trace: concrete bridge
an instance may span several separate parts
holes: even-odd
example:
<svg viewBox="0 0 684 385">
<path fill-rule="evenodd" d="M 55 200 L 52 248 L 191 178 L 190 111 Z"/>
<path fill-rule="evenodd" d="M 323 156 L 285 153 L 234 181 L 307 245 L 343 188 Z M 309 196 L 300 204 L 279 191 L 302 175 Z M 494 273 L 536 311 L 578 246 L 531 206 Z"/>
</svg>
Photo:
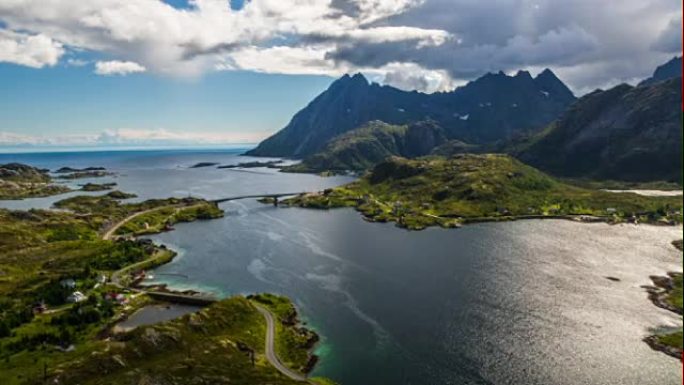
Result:
<svg viewBox="0 0 684 385">
<path fill-rule="evenodd" d="M 252 198 L 274 198 L 274 205 L 278 205 L 278 198 L 289 196 L 293 196 L 307 193 L 305 192 L 291 192 L 289 193 L 284 193 L 262 194 L 255 194 L 236 196 L 212 200 L 211 202 L 217 203 L 217 204 L 235 200 L 245 199 Z"/>
<path fill-rule="evenodd" d="M 151 291 L 144 291 L 147 295 L 154 299 L 161 301 L 188 305 L 199 306 L 207 306 L 213 303 L 218 301 L 218 299 L 212 296 L 204 295 L 187 295 L 169 292 Z"/>
</svg>

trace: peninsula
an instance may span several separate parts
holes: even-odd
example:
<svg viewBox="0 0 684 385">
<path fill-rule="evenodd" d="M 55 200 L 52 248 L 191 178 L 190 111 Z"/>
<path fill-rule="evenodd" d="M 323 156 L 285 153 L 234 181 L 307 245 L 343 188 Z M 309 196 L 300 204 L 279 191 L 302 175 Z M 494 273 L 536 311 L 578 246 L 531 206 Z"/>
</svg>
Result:
<svg viewBox="0 0 684 385">
<path fill-rule="evenodd" d="M 293 305 L 286 298 L 263 294 L 248 299 L 240 296 L 220 300 L 199 311 L 174 320 L 124 331 L 116 331 L 114 326 L 138 310 L 159 300 L 144 288 L 134 287 L 140 272 L 170 261 L 176 254 L 164 246 L 134 238 L 139 235 L 169 230 L 174 223 L 213 219 L 224 215 L 215 203 L 195 198 L 150 200 L 138 203 L 121 203 L 118 198 L 132 195 L 117 191 L 99 196 L 78 196 L 59 201 L 54 205 L 64 211 L 39 210 L 23 211 L 0 210 L 0 231 L 3 235 L 0 246 L 0 369 L 7 384 L 67 383 L 98 384 L 158 383 L 183 384 L 198 380 L 215 384 L 252 384 L 256 383 L 289 384 L 302 383 L 317 360 L 308 353 L 318 336 L 299 325 Z M 267 345 L 267 332 L 274 336 L 272 345 Z M 277 365 L 286 365 L 287 371 L 280 370 Z M 323 379 L 308 382 L 331 383 Z"/>
<path fill-rule="evenodd" d="M 398 226 L 413 230 L 420 230 L 430 226 L 454 227 L 473 222 L 527 219 L 562 218 L 586 221 L 625 222 L 667 224 L 681 223 L 682 196 L 650 197 L 629 193 L 615 193 L 578 187 L 560 181 L 507 155 L 499 154 L 460 154 L 449 158 L 432 156 L 411 160 L 395 157 L 383 161 L 357 181 L 344 186 L 312 194 L 304 194 L 282 202 L 284 204 L 313 208 L 355 207 L 368 221 L 395 222 Z"/>
</svg>

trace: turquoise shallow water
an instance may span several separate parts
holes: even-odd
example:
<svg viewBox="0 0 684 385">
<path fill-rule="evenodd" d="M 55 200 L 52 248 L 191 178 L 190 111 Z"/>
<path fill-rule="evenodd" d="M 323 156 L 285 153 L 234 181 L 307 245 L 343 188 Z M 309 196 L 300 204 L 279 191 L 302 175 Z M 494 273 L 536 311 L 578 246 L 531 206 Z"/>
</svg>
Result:
<svg viewBox="0 0 684 385">
<path fill-rule="evenodd" d="M 316 352 L 322 356 L 314 375 L 326 375 L 343 384 L 681 384 L 681 363 L 653 350 L 641 341 L 651 327 L 682 326 L 679 317 L 651 305 L 640 285 L 649 284 L 648 276 L 681 269 L 681 256 L 668 243 L 681 235 L 682 228 L 572 223 L 568 221 L 528 221 L 475 225 L 456 230 L 431 229 L 412 233 L 387 224 L 366 223 L 354 210 L 320 211 L 266 206 L 249 199 L 222 204 L 227 216 L 217 220 L 177 225 L 175 231 L 151 237 L 179 251 L 179 258 L 157 270 L 156 280 L 180 288 L 200 289 L 224 296 L 267 291 L 285 294 L 294 299 L 304 319 L 324 337 Z M 211 198 L 248 193 L 318 189 L 339 184 L 350 179 L 276 173 L 265 169 L 264 174 L 232 172 L 210 168 L 192 169 L 187 167 L 201 161 L 235 162 L 247 160 L 231 152 L 183 152 L 106 154 L 102 157 L 80 154 L 25 156 L 20 160 L 46 167 L 106 165 L 119 173 L 114 179 L 122 190 L 136 192 L 143 198 L 190 194 Z M 50 201 L 28 200 L 9 204 L 18 206 L 49 205 Z M 605 276 L 619 277 L 621 282 L 608 281 Z M 164 273 L 188 275 L 185 279 Z"/>
</svg>

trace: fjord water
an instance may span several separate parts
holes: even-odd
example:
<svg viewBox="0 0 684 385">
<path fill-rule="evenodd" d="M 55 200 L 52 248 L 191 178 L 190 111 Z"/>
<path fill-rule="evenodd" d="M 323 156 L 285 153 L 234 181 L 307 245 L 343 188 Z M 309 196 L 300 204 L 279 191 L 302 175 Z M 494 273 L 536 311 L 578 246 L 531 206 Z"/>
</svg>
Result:
<svg viewBox="0 0 684 385">
<path fill-rule="evenodd" d="M 269 291 L 291 296 L 305 320 L 324 337 L 316 351 L 322 358 L 313 375 L 325 375 L 343 384 L 681 384 L 681 362 L 651 349 L 641 340 L 656 327 L 681 327 L 680 318 L 651 304 L 642 285 L 650 284 L 648 276 L 681 270 L 681 256 L 669 243 L 681 237 L 682 227 L 584 224 L 558 220 L 479 224 L 456 230 L 431 229 L 411 233 L 388 224 L 367 223 L 351 209 L 324 211 L 274 207 L 247 200 L 224 203 L 225 219 L 177 225 L 175 231 L 151 237 L 179 251 L 177 259 L 155 271 L 156 281 L 180 288 L 201 289 L 222 296 Z M 189 169 L 196 161 L 235 163 L 251 159 L 236 156 L 237 152 L 164 152 L 153 153 L 81 154 L 26 155 L 16 160 L 53 169 L 62 166 L 106 166 L 118 172 L 119 188 L 144 198 L 195 195 L 210 198 L 255 193 L 312 190 L 343 183 L 349 179 L 277 173 L 263 168 L 241 172 L 208 168 Z M 21 206 L 46 205 L 46 200 L 25 200 Z"/>
</svg>

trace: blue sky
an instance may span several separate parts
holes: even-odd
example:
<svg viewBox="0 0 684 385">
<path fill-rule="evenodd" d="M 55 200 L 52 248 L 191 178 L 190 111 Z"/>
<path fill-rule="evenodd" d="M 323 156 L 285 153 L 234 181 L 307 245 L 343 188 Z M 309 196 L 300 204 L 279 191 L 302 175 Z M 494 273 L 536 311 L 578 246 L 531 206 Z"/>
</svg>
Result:
<svg viewBox="0 0 684 385">
<path fill-rule="evenodd" d="M 656 66 L 681 53 L 682 4 L 671 0 L 500 0 L 495 2 L 467 0 L 111 0 L 16 0 L 0 2 L 0 147 L 22 144 L 58 145 L 71 144 L 107 145 L 254 142 L 283 127 L 294 114 L 342 74 L 361 72 L 374 81 L 407 90 L 427 92 L 447 91 L 488 72 L 528 70 L 533 74 L 550 67 L 577 95 L 625 82 L 634 84 L 650 75 Z"/>
<path fill-rule="evenodd" d="M 125 76 L 102 76 L 94 74 L 90 64 L 79 67 L 63 65 L 39 69 L 0 62 L 0 82 L 4 89 L 0 94 L 0 115 L 2 119 L 0 130 L 30 136 L 47 136 L 53 138 L 99 134 L 103 132 L 123 129 L 140 130 L 163 130 L 182 133 L 190 132 L 199 136 L 216 134 L 229 141 L 253 143 L 284 126 L 294 114 L 328 86 L 333 79 L 327 76 L 266 74 L 243 71 L 227 71 L 210 73 L 198 78 L 178 78 L 147 73 L 132 74 Z"/>
</svg>

